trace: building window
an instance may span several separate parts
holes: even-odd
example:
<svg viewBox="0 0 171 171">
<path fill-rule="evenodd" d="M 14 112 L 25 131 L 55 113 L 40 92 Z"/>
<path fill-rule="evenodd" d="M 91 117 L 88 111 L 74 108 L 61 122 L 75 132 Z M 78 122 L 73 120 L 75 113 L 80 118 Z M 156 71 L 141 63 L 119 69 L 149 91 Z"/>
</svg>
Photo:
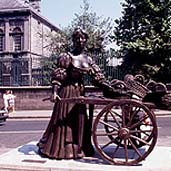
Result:
<svg viewBox="0 0 171 171">
<path fill-rule="evenodd" d="M 11 42 L 12 40 L 11 44 L 12 42 L 12 47 L 13 51 L 19 51 L 23 50 L 23 33 L 19 27 L 15 27 L 17 28 L 14 28 L 12 33 L 11 34 L 11 39 L 12 37 Z"/>
<path fill-rule="evenodd" d="M 0 51 L 3 51 L 4 49 L 4 45 L 5 35 L 2 29 L 0 29 Z"/>
<path fill-rule="evenodd" d="M 20 51 L 22 50 L 21 46 L 22 48 L 22 40 L 20 39 L 22 39 L 21 35 L 14 35 L 13 40 L 14 38 L 14 51 Z"/>
<path fill-rule="evenodd" d="M 29 65 L 28 61 L 22 61 L 21 65 L 22 69 L 21 67 L 22 73 L 27 74 L 29 73 Z"/>
</svg>

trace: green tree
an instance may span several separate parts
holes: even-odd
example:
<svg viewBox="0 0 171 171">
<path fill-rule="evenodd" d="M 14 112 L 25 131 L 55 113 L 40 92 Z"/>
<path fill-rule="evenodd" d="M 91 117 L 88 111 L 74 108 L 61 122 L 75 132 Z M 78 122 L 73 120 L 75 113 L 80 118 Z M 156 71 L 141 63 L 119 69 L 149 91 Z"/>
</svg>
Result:
<svg viewBox="0 0 171 171">
<path fill-rule="evenodd" d="M 74 28 L 78 27 L 79 26 L 85 30 L 88 33 L 89 37 L 86 50 L 91 53 L 99 53 L 104 52 L 105 48 L 110 42 L 110 35 L 112 34 L 113 24 L 112 19 L 108 17 L 109 18 L 103 18 L 102 16 L 98 16 L 95 12 L 92 12 L 90 5 L 88 1 L 89 0 L 83 0 L 83 6 L 80 6 L 80 12 L 76 13 L 75 12 L 75 16 L 71 22 L 67 27 L 61 29 L 62 33 L 62 37 L 59 33 L 55 35 L 50 33 L 50 34 L 46 36 L 51 37 L 51 46 L 52 52 L 57 54 L 62 51 L 67 49 L 67 50 L 71 48 L 72 47 L 72 43 L 71 36 L 73 32 Z"/>
<path fill-rule="evenodd" d="M 75 13 L 75 17 L 67 27 L 61 29 L 61 32 L 54 34 L 53 32 L 49 32 L 45 37 L 50 38 L 49 44 L 48 46 L 52 54 L 52 58 L 51 56 L 48 60 L 42 60 L 41 64 L 45 75 L 49 75 L 49 74 L 51 70 L 53 61 L 55 61 L 55 57 L 57 58 L 59 55 L 61 53 L 69 50 L 72 49 L 72 34 L 75 28 L 79 26 L 85 30 L 89 37 L 87 44 L 86 50 L 88 54 L 89 54 L 93 57 L 95 61 L 99 61 L 95 58 L 98 58 L 99 56 L 99 60 L 103 61 L 104 67 L 106 66 L 108 62 L 107 62 L 106 58 L 108 58 L 108 57 L 105 50 L 106 46 L 110 44 L 110 37 L 112 33 L 113 25 L 112 19 L 108 17 L 109 18 L 103 18 L 102 16 L 98 16 L 96 13 L 91 10 L 88 0 L 83 0 L 83 6 L 80 6 L 80 11 L 79 13 Z"/>
<path fill-rule="evenodd" d="M 41 58 L 40 62 L 41 64 L 41 79 L 42 77 L 41 81 L 41 84 L 46 86 L 51 84 L 51 75 L 52 71 L 56 68 L 56 55 L 51 55 L 48 59 L 47 57 Z"/>
<path fill-rule="evenodd" d="M 111 37 L 120 47 L 120 51 L 122 54 L 123 61 L 122 68 L 126 71 L 133 74 L 141 73 L 148 77 L 152 78 L 156 80 L 166 82 L 171 81 L 171 72 L 169 72 L 171 68 L 171 16 L 171 0 L 126 0 L 122 4 L 123 10 L 122 12 L 123 16 L 115 21 L 116 23 L 116 27 L 113 36 Z"/>
<path fill-rule="evenodd" d="M 112 19 L 110 17 L 106 18 L 101 17 L 103 16 L 99 16 L 94 12 L 92 11 L 89 2 L 88 4 L 88 0 L 83 0 L 83 6 L 79 7 L 81 8 L 81 11 L 77 14 L 75 14 L 75 17 L 71 23 L 72 24 L 68 27 L 71 33 L 76 26 L 81 26 L 88 34 L 89 35 L 89 39 L 87 45 L 87 51 L 92 52 L 103 52 L 105 48 L 110 42 L 110 41 L 109 37 L 112 32 L 113 27 L 112 23 Z"/>
</svg>

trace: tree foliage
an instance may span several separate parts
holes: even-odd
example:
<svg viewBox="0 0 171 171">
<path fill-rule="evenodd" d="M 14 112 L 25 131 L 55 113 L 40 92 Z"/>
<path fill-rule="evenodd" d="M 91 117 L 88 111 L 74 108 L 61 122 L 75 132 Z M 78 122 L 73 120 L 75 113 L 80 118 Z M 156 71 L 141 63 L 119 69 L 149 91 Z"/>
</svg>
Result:
<svg viewBox="0 0 171 171">
<path fill-rule="evenodd" d="M 110 37 L 112 33 L 113 25 L 112 19 L 108 17 L 109 18 L 103 18 L 102 16 L 98 16 L 95 12 L 92 11 L 89 3 L 88 0 L 83 0 L 83 6 L 80 6 L 80 11 L 79 13 L 75 13 L 75 17 L 67 27 L 61 29 L 61 32 L 54 34 L 53 32 L 49 32 L 46 36 L 46 37 L 50 38 L 49 45 L 48 47 L 52 54 L 52 57 L 48 58 L 48 60 L 42 60 L 41 65 L 42 63 L 42 67 L 44 70 L 44 74 L 49 76 L 50 72 L 52 68 L 52 64 L 56 61 L 55 56 L 58 57 L 60 53 L 68 51 L 72 49 L 72 34 L 75 28 L 79 26 L 80 27 L 85 30 L 89 37 L 85 51 L 93 57 L 96 62 L 98 60 L 95 58 L 99 58 L 99 60 L 103 61 L 104 66 L 106 66 L 108 61 L 105 59 L 109 57 L 105 55 L 106 53 L 105 49 L 106 47 L 110 42 Z"/>
<path fill-rule="evenodd" d="M 152 78 L 157 80 L 166 82 L 171 81 L 171 32 L 171 0 L 126 0 L 122 4 L 123 10 L 122 12 L 123 16 L 119 19 L 115 21 L 117 25 L 114 32 L 112 39 L 116 41 L 119 46 L 122 53 L 123 62 L 122 66 L 126 71 L 134 74 L 137 73 L 141 73 L 148 77 Z"/>
<path fill-rule="evenodd" d="M 103 18 L 102 16 L 98 16 L 96 13 L 91 10 L 90 5 L 87 0 L 83 0 L 83 6 L 80 7 L 81 9 L 80 13 L 76 14 L 75 15 L 75 19 L 72 21 L 70 27 L 69 25 L 70 31 L 71 33 L 76 26 L 80 26 L 88 33 L 89 37 L 89 39 L 87 45 L 87 51 L 90 52 L 103 52 L 106 46 L 110 43 L 109 40 L 109 36 L 111 33 L 113 28 L 111 20 L 111 18 Z"/>
<path fill-rule="evenodd" d="M 83 0 L 83 6 L 80 6 L 80 11 L 79 13 L 75 13 L 75 16 L 71 22 L 67 27 L 63 28 L 62 29 L 62 34 L 50 35 L 47 36 L 51 37 L 51 48 L 52 52 L 58 54 L 62 51 L 72 48 L 72 39 L 71 39 L 74 28 L 78 27 L 79 26 L 84 29 L 89 36 L 89 39 L 86 48 L 87 52 L 94 53 L 94 52 L 99 53 L 103 52 L 106 46 L 110 43 L 110 39 L 109 38 L 112 32 L 113 27 L 113 23 L 111 18 L 103 18 L 102 16 L 98 16 L 96 13 L 91 10 L 88 0 Z"/>
</svg>

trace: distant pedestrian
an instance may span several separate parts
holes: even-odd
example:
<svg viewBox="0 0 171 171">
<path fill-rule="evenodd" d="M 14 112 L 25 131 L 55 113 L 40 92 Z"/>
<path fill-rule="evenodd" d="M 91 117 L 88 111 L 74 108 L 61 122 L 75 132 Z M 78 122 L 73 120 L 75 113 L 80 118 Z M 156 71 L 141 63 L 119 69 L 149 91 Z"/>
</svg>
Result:
<svg viewBox="0 0 171 171">
<path fill-rule="evenodd" d="M 9 104 L 8 99 L 8 94 L 11 92 L 8 90 L 7 89 L 3 95 L 4 107 L 4 109 L 7 113 L 8 111 Z"/>
<path fill-rule="evenodd" d="M 16 96 L 14 95 L 13 94 L 12 90 L 10 90 L 10 92 L 8 96 L 9 99 L 8 100 L 9 105 L 10 109 L 11 112 L 15 112 L 15 100 Z"/>
<path fill-rule="evenodd" d="M 10 112 L 14 112 L 15 110 L 15 99 L 16 97 L 17 96 L 13 95 L 12 90 L 6 90 L 4 94 L 3 93 L 4 106 L 4 110 L 9 113 Z"/>
</svg>

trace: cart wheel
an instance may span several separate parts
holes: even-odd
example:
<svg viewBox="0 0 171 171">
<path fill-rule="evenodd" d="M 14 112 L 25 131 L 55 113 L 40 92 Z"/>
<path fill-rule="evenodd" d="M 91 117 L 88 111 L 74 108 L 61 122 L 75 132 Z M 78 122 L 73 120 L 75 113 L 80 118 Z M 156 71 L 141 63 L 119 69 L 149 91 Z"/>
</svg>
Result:
<svg viewBox="0 0 171 171">
<path fill-rule="evenodd" d="M 144 105 L 142 103 L 135 100 L 119 100 L 111 103 L 104 108 L 97 116 L 94 122 L 93 127 L 93 138 L 94 144 L 97 150 L 102 157 L 107 161 L 112 164 L 121 165 L 134 165 L 145 159 L 150 153 L 153 149 L 156 143 L 157 139 L 157 126 L 155 118 L 153 112 L 151 111 Z"/>
<path fill-rule="evenodd" d="M 151 127 L 148 126 L 150 125 L 146 123 L 149 122 L 150 124 L 150 121 L 148 117 L 145 120 L 145 122 L 142 122 L 141 125 L 137 125 L 134 129 L 134 132 L 136 129 L 137 133 L 134 133 L 140 138 L 142 138 L 148 142 L 150 141 L 153 136 L 152 131 L 150 131 L 149 130 L 151 130 Z M 117 134 L 117 136 L 114 136 L 110 133 L 113 132 L 113 129 L 107 125 L 104 125 L 105 130 L 108 135 L 107 135 L 113 143 L 117 144 L 118 145 L 123 147 L 124 146 L 124 142 L 120 142 L 120 138 Z M 104 116 L 104 121 L 109 124 L 117 124 L 115 118 L 113 118 L 114 120 L 111 119 L 112 116 L 111 113 L 106 112 Z M 130 124 L 134 124 L 139 121 L 139 116 L 143 114 L 142 110 L 141 112 L 139 112 L 137 116 L 134 116 Z M 137 148 L 139 148 L 145 145 L 143 142 L 136 140 L 134 140 L 134 144 L 135 144 Z M 128 149 L 133 149 L 133 147 L 131 143 L 129 141 L 127 145 Z M 139 132 L 143 130 L 143 129 L 147 131 L 147 128 L 148 129 L 149 129 L 147 133 L 146 131 L 146 135 L 145 136 L 145 132 L 141 133 Z M 130 119 L 126 118 L 127 122 L 126 120 L 126 124 L 129 120 Z M 117 112 L 112 111 L 116 114 L 117 116 Z M 127 105 L 127 109 L 125 110 L 129 110 Z M 122 123 L 121 120 L 120 123 Z"/>
</svg>

